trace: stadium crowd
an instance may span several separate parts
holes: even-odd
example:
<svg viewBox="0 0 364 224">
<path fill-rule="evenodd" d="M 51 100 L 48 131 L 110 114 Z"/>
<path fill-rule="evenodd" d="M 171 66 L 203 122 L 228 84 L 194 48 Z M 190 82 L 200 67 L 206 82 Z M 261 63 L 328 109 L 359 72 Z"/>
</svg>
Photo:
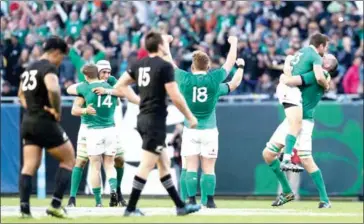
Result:
<svg viewBox="0 0 364 224">
<path fill-rule="evenodd" d="M 193 50 L 200 49 L 208 52 L 212 60 L 212 69 L 221 66 L 228 51 L 227 35 L 235 35 L 239 37 L 239 55 L 245 59 L 246 65 L 244 80 L 236 92 L 231 94 L 258 93 L 274 94 L 278 78 L 281 73 L 285 56 L 293 53 L 302 47 L 308 45 L 308 36 L 319 31 L 328 35 L 331 39 L 328 50 L 337 57 L 340 63 L 337 74 L 332 80 L 331 93 L 363 93 L 363 52 L 364 44 L 363 15 L 355 2 L 294 2 L 272 1 L 257 2 L 237 1 L 216 1 L 212 2 L 196 1 L 141 1 L 129 2 L 121 1 L 79 0 L 70 1 L 1 1 L 1 56 L 0 64 L 2 96 L 15 96 L 20 82 L 20 77 L 26 66 L 40 56 L 44 39 L 51 35 L 58 35 L 64 37 L 70 46 L 69 54 L 60 67 L 60 81 L 64 91 L 69 85 L 84 79 L 80 71 L 85 63 L 105 59 L 111 62 L 114 76 L 119 77 L 133 61 L 145 57 L 147 53 L 143 46 L 143 37 L 150 29 L 156 29 L 163 33 L 168 33 L 174 36 L 171 49 L 173 57 L 181 68 L 188 70 L 191 63 Z"/>
</svg>

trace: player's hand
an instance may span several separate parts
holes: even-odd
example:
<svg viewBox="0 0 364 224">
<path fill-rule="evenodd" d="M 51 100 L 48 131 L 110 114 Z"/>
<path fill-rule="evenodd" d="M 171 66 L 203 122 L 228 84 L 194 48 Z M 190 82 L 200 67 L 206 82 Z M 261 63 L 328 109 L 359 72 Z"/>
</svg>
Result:
<svg viewBox="0 0 364 224">
<path fill-rule="evenodd" d="M 105 88 L 101 87 L 98 87 L 91 90 L 98 95 L 105 95 L 106 93 L 106 92 Z"/>
<path fill-rule="evenodd" d="M 162 35 L 163 41 L 166 43 L 171 43 L 173 40 L 174 39 L 172 35 Z"/>
<path fill-rule="evenodd" d="M 96 115 L 96 111 L 92 106 L 92 104 L 89 104 L 86 109 L 86 113 L 89 115 Z"/>
<path fill-rule="evenodd" d="M 238 66 L 242 65 L 240 66 L 245 66 L 245 62 L 244 59 L 240 58 L 239 57 L 236 61 L 236 65 Z"/>
<path fill-rule="evenodd" d="M 44 106 L 44 110 L 51 114 L 55 119 L 57 122 L 60 122 L 61 118 L 60 112 L 59 114 L 54 108 L 47 107 L 49 106 Z"/>
<path fill-rule="evenodd" d="M 193 118 L 188 119 L 188 121 L 190 128 L 196 128 L 198 123 L 198 121 L 196 117 L 194 116 L 191 117 Z"/>
<path fill-rule="evenodd" d="M 239 43 L 238 42 L 238 40 L 237 36 L 229 36 L 228 41 L 228 42 L 230 45 L 235 44 Z"/>
</svg>

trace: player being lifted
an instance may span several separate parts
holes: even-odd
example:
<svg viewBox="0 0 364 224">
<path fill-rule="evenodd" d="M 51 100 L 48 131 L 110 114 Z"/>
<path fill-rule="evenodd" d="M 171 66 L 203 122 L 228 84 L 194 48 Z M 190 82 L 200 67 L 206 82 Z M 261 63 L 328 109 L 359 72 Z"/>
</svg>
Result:
<svg viewBox="0 0 364 224">
<path fill-rule="evenodd" d="M 142 139 L 142 156 L 138 171 L 134 178 L 132 191 L 130 196 L 128 205 L 123 216 L 140 216 L 144 214 L 138 209 L 136 209 L 136 205 L 139 199 L 150 172 L 157 163 L 161 182 L 174 202 L 177 208 L 177 215 L 184 215 L 198 211 L 201 206 L 186 204 L 181 200 L 173 183 L 170 173 L 170 159 L 165 149 L 166 128 L 167 102 L 166 98 L 168 93 L 172 101 L 187 119 L 191 128 L 197 127 L 197 119 L 193 116 L 179 90 L 174 78 L 174 73 L 172 65 L 161 58 L 166 54 L 161 33 L 151 32 L 145 36 L 145 46 L 149 54 L 149 56 L 137 62 L 121 76 L 115 88 L 125 91 L 129 84 L 136 82 L 139 89 L 141 99 L 140 106 L 140 111 L 137 122 L 137 127 Z"/>
<path fill-rule="evenodd" d="M 32 178 L 34 174 L 39 167 L 42 155 L 42 148 L 45 148 L 49 154 L 59 161 L 59 168 L 56 174 L 56 187 L 52 199 L 51 206 L 46 210 L 47 214 L 60 218 L 66 218 L 66 212 L 61 206 L 62 199 L 65 191 L 68 186 L 72 168 L 75 162 L 74 155 L 74 150 L 67 135 L 59 123 L 61 119 L 61 94 L 58 77 L 58 67 L 69 50 L 66 42 L 58 37 L 51 37 L 44 43 L 44 52 L 39 61 L 36 61 L 30 65 L 21 76 L 21 81 L 18 94 L 22 105 L 26 110 L 22 121 L 21 130 L 23 145 L 23 165 L 20 178 L 20 210 L 23 217 L 31 217 L 30 206 L 29 201 L 32 190 Z"/>
<path fill-rule="evenodd" d="M 244 60 L 240 59 L 236 60 L 238 39 L 232 35 L 228 40 L 230 44 L 230 49 L 224 65 L 219 69 L 213 71 L 209 71 L 211 62 L 209 57 L 206 53 L 199 51 L 194 52 L 191 67 L 191 73 L 185 71 L 178 68 L 173 61 L 171 53 L 169 48 L 169 44 L 166 45 L 168 56 L 166 60 L 170 62 L 175 69 L 175 78 L 184 97 L 189 107 L 198 120 L 198 124 L 197 129 L 189 129 L 187 119 L 183 130 L 181 155 L 184 156 L 180 181 L 181 187 L 181 197 L 185 200 L 188 194 L 190 204 L 196 204 L 196 198 L 198 178 L 198 171 L 200 159 L 203 173 L 200 180 L 201 198 L 201 204 L 209 208 L 217 208 L 213 198 L 215 193 L 216 180 L 215 171 L 215 166 L 218 153 L 218 132 L 216 122 L 216 104 L 220 96 L 227 95 L 230 91 L 234 91 L 240 84 L 243 76 Z M 226 83 L 222 83 L 227 77 L 234 65 L 236 61 L 238 69 L 230 82 Z M 165 43 L 171 42 L 174 38 L 170 36 L 165 36 Z"/>
<path fill-rule="evenodd" d="M 284 84 L 290 86 L 301 86 L 302 96 L 302 106 L 303 112 L 302 116 L 303 120 L 301 129 L 298 136 L 296 146 L 302 165 L 310 175 L 319 192 L 320 198 L 319 208 L 330 208 L 331 206 L 327 194 L 322 174 L 313 159 L 312 154 L 312 134 L 314 126 L 314 111 L 325 91 L 318 83 L 314 72 L 313 71 L 300 75 L 293 76 L 289 73 L 281 76 L 280 81 Z M 285 137 L 289 132 L 289 124 L 286 118 L 277 128 L 263 152 L 264 159 L 276 175 L 283 189 L 283 193 L 277 197 L 276 201 L 273 202 L 272 206 L 280 206 L 290 201 L 294 200 L 294 193 L 293 193 L 286 177 L 280 169 L 279 160 L 277 159 L 277 155 L 285 145 Z M 336 71 L 338 63 L 336 59 L 333 55 L 324 55 L 323 62 L 324 74 L 328 82 L 330 79 L 330 72 Z"/>
<path fill-rule="evenodd" d="M 291 157 L 296 140 L 302 126 L 302 100 L 300 88 L 305 88 L 303 87 L 290 87 L 281 83 L 277 87 L 277 95 L 280 102 L 283 106 L 289 127 L 289 131 L 285 139 L 285 148 L 282 162 L 280 166 L 283 171 L 287 171 L 289 170 L 297 172 L 303 171 L 303 168 L 298 165 L 291 162 Z M 310 46 L 301 49 L 292 57 L 287 57 L 285 64 L 285 73 L 289 73 L 292 68 L 292 74 L 297 75 L 304 74 L 313 71 L 317 81 L 323 88 L 328 89 L 329 85 L 324 75 L 322 65 L 322 57 L 327 50 L 328 42 L 327 36 L 317 33 L 310 38 Z M 273 146 L 267 146 L 272 148 Z"/>
<path fill-rule="evenodd" d="M 102 206 L 101 199 L 101 182 L 100 177 L 102 160 L 104 166 L 107 178 L 110 185 L 111 193 L 110 206 L 117 206 L 117 200 L 116 190 L 117 186 L 117 175 L 114 166 L 114 161 L 118 145 L 118 141 L 115 127 L 114 116 L 115 109 L 117 102 L 117 97 L 109 95 L 99 96 L 93 92 L 93 89 L 99 87 L 111 88 L 111 86 L 106 82 L 98 78 L 98 69 L 96 65 L 89 64 L 84 66 L 82 70 L 87 82 L 85 82 L 77 86 L 77 94 L 81 97 L 77 97 L 72 109 L 72 114 L 78 116 L 88 113 L 89 114 L 86 135 L 86 146 L 91 168 L 91 182 L 97 205 L 96 203 L 97 208 Z M 87 108 L 82 107 L 86 104 Z"/>
<path fill-rule="evenodd" d="M 77 157 L 75 166 L 72 172 L 71 186 L 70 197 L 68 202 L 68 206 L 72 207 L 76 206 L 76 197 L 79 186 L 82 176 L 83 169 L 86 164 L 88 160 L 87 147 L 86 149 L 87 132 L 87 128 L 89 120 L 90 113 L 93 113 L 93 108 L 83 107 L 86 109 L 85 114 L 81 114 L 81 124 L 78 135 L 77 144 Z M 117 188 L 118 206 L 126 206 L 126 202 L 123 198 L 120 187 L 123 175 L 124 169 L 124 164 L 123 151 L 121 147 L 120 139 L 117 135 L 117 151 L 115 157 L 115 167 L 117 174 Z M 98 69 L 98 75 L 100 79 L 106 81 L 110 86 L 114 86 L 118 80 L 115 77 L 111 76 L 111 66 L 109 62 L 105 60 L 99 60 L 96 65 Z M 98 94 L 105 93 L 120 97 L 124 95 L 120 94 L 121 93 L 110 89 L 110 92 L 102 87 L 98 87 L 93 90 Z M 77 86 L 88 81 L 80 83 L 70 86 L 67 90 L 68 94 L 77 95 Z M 96 204 L 100 204 L 101 190 L 97 189 L 94 195 L 96 200 Z M 140 99 L 137 95 L 131 96 L 132 102 L 138 104 Z M 77 101 L 77 97 L 74 102 L 75 104 Z M 90 176 L 95 175 L 91 173 Z M 109 206 L 115 206 L 114 204 Z"/>
</svg>

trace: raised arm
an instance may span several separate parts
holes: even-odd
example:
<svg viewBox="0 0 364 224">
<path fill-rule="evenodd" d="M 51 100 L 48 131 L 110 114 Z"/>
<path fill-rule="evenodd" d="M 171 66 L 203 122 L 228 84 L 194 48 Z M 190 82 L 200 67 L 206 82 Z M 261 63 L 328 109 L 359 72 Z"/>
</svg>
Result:
<svg viewBox="0 0 364 224">
<path fill-rule="evenodd" d="M 178 69 L 178 67 L 175 63 L 172 56 L 170 49 L 170 44 L 173 40 L 173 37 L 170 35 L 164 35 L 162 36 L 163 38 L 163 45 L 166 52 L 166 54 L 163 58 L 164 60 L 168 62 L 172 65 L 174 69 Z"/>
<path fill-rule="evenodd" d="M 229 86 L 230 92 L 231 92 L 237 89 L 240 85 L 243 77 L 245 62 L 242 58 L 238 58 L 240 59 L 237 59 L 236 63 L 238 67 L 237 71 L 235 72 L 234 76 L 231 81 L 227 83 Z"/>
<path fill-rule="evenodd" d="M 228 39 L 228 41 L 230 45 L 230 49 L 226 59 L 226 61 L 224 65 L 222 67 L 226 70 L 227 74 L 229 74 L 235 63 L 237 58 L 237 52 L 238 38 L 235 36 L 230 36 Z"/>
</svg>

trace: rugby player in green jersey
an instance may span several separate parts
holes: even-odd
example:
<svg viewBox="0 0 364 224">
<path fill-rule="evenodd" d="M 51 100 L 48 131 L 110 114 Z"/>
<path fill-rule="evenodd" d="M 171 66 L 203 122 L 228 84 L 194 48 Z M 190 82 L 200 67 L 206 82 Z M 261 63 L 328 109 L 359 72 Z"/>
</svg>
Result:
<svg viewBox="0 0 364 224">
<path fill-rule="evenodd" d="M 215 165 L 218 154 L 218 132 L 216 122 L 216 104 L 220 96 L 225 95 L 234 90 L 240 85 L 243 75 L 243 69 L 245 64 L 243 58 L 236 61 L 238 68 L 234 76 L 230 82 L 226 83 L 222 83 L 226 78 L 235 63 L 237 55 L 237 49 L 238 39 L 232 36 L 227 40 L 230 44 L 230 50 L 227 57 L 226 62 L 221 68 L 213 71 L 209 71 L 211 61 L 209 57 L 206 53 L 199 51 L 193 52 L 192 61 L 191 72 L 187 72 L 178 68 L 174 63 L 170 51 L 169 44 L 174 38 L 170 36 L 165 36 L 166 49 L 168 57 L 165 58 L 174 66 L 175 72 L 175 78 L 184 97 L 189 107 L 198 120 L 198 125 L 196 129 L 190 129 L 186 119 L 182 137 L 182 145 L 181 154 L 183 158 L 183 169 L 180 180 L 181 184 L 181 197 L 185 200 L 188 194 L 190 204 L 196 204 L 196 198 L 198 178 L 198 171 L 200 159 L 203 173 L 201 177 L 201 204 L 209 208 L 216 208 L 214 198 L 216 182 L 215 169 Z"/>
<path fill-rule="evenodd" d="M 290 171 L 288 170 L 299 172 L 303 171 L 303 168 L 296 164 L 291 163 L 291 157 L 296 140 L 302 126 L 302 103 L 300 87 L 290 87 L 281 83 L 277 87 L 277 95 L 280 103 L 283 105 L 289 126 L 289 132 L 285 139 L 285 149 L 282 163 L 280 168 L 284 171 Z M 328 89 L 329 85 L 323 74 L 322 63 L 322 58 L 321 58 L 326 51 L 328 44 L 328 37 L 322 34 L 318 33 L 310 37 L 310 46 L 301 49 L 292 57 L 287 57 L 285 64 L 285 73 L 289 72 L 294 75 L 298 75 L 313 71 L 317 81 L 323 88 Z"/>
<path fill-rule="evenodd" d="M 75 166 L 72 173 L 70 196 L 68 203 L 68 207 L 72 207 L 76 206 L 76 197 L 78 190 L 82 177 L 83 170 L 88 160 L 87 150 L 86 146 L 87 134 L 87 128 L 89 115 L 94 111 L 92 107 L 85 107 L 86 110 L 84 114 L 81 115 L 81 124 L 78 135 L 77 144 L 77 157 Z M 119 140 L 121 138 L 117 137 L 118 141 L 118 145 L 116 154 L 115 159 L 115 168 L 117 172 L 117 188 L 118 206 L 126 206 L 126 202 L 123 198 L 120 187 L 124 171 L 124 160 L 123 155 L 124 153 Z M 112 86 L 116 85 L 117 79 L 111 75 L 111 66 L 109 62 L 105 60 L 101 60 L 97 62 L 99 78 L 108 82 Z M 110 90 L 100 87 L 93 89 L 98 94 L 107 94 L 116 96 L 120 97 L 124 95 L 116 91 L 110 89 Z M 85 82 L 71 85 L 67 90 L 68 94 L 77 95 L 77 86 Z M 138 104 L 139 102 L 139 97 L 135 95 L 136 96 L 131 96 L 132 102 Z M 75 102 L 78 100 L 76 98 Z"/>
<path fill-rule="evenodd" d="M 302 165 L 310 175 L 318 190 L 320 198 L 319 208 L 330 208 L 331 206 L 327 194 L 322 174 L 313 159 L 312 154 L 312 135 L 314 124 L 314 111 L 325 91 L 323 87 L 319 85 L 313 71 L 300 75 L 293 76 L 290 74 L 281 75 L 280 81 L 286 85 L 294 87 L 295 86 L 300 86 L 302 94 L 302 107 L 303 111 L 302 116 L 302 127 L 298 136 L 296 144 L 293 146 L 297 149 Z M 290 201 L 294 200 L 294 193 L 293 193 L 286 177 L 280 168 L 280 163 L 276 156 L 282 149 L 286 145 L 285 138 L 289 131 L 289 124 L 287 119 L 285 119 L 276 130 L 270 140 L 263 152 L 264 159 L 276 175 L 283 189 L 283 193 L 277 197 L 276 201 L 273 202 L 272 206 L 280 206 Z M 328 82 L 331 78 L 329 72 L 334 72 L 337 68 L 338 63 L 336 59 L 333 55 L 324 55 L 323 62 L 324 74 Z"/>
<path fill-rule="evenodd" d="M 96 65 L 88 64 L 90 65 L 85 65 L 82 71 L 85 76 L 87 81 L 77 86 L 76 91 L 79 96 L 73 106 L 72 110 L 72 114 L 78 116 L 87 113 L 87 111 L 91 112 L 88 121 L 86 135 L 87 136 L 86 141 L 87 154 L 90 161 L 91 173 L 91 183 L 95 198 L 97 207 L 102 207 L 101 196 L 101 179 L 100 181 L 102 159 L 111 191 L 110 206 L 117 206 L 118 201 L 117 200 L 116 190 L 117 186 L 117 175 L 114 166 L 114 161 L 118 144 L 118 137 L 116 133 L 114 117 L 115 109 L 117 102 L 117 97 L 109 95 L 100 96 L 93 92 L 93 89 L 99 87 L 112 88 L 108 83 L 98 78 L 98 70 Z M 82 107 L 86 104 L 87 108 Z"/>
</svg>

